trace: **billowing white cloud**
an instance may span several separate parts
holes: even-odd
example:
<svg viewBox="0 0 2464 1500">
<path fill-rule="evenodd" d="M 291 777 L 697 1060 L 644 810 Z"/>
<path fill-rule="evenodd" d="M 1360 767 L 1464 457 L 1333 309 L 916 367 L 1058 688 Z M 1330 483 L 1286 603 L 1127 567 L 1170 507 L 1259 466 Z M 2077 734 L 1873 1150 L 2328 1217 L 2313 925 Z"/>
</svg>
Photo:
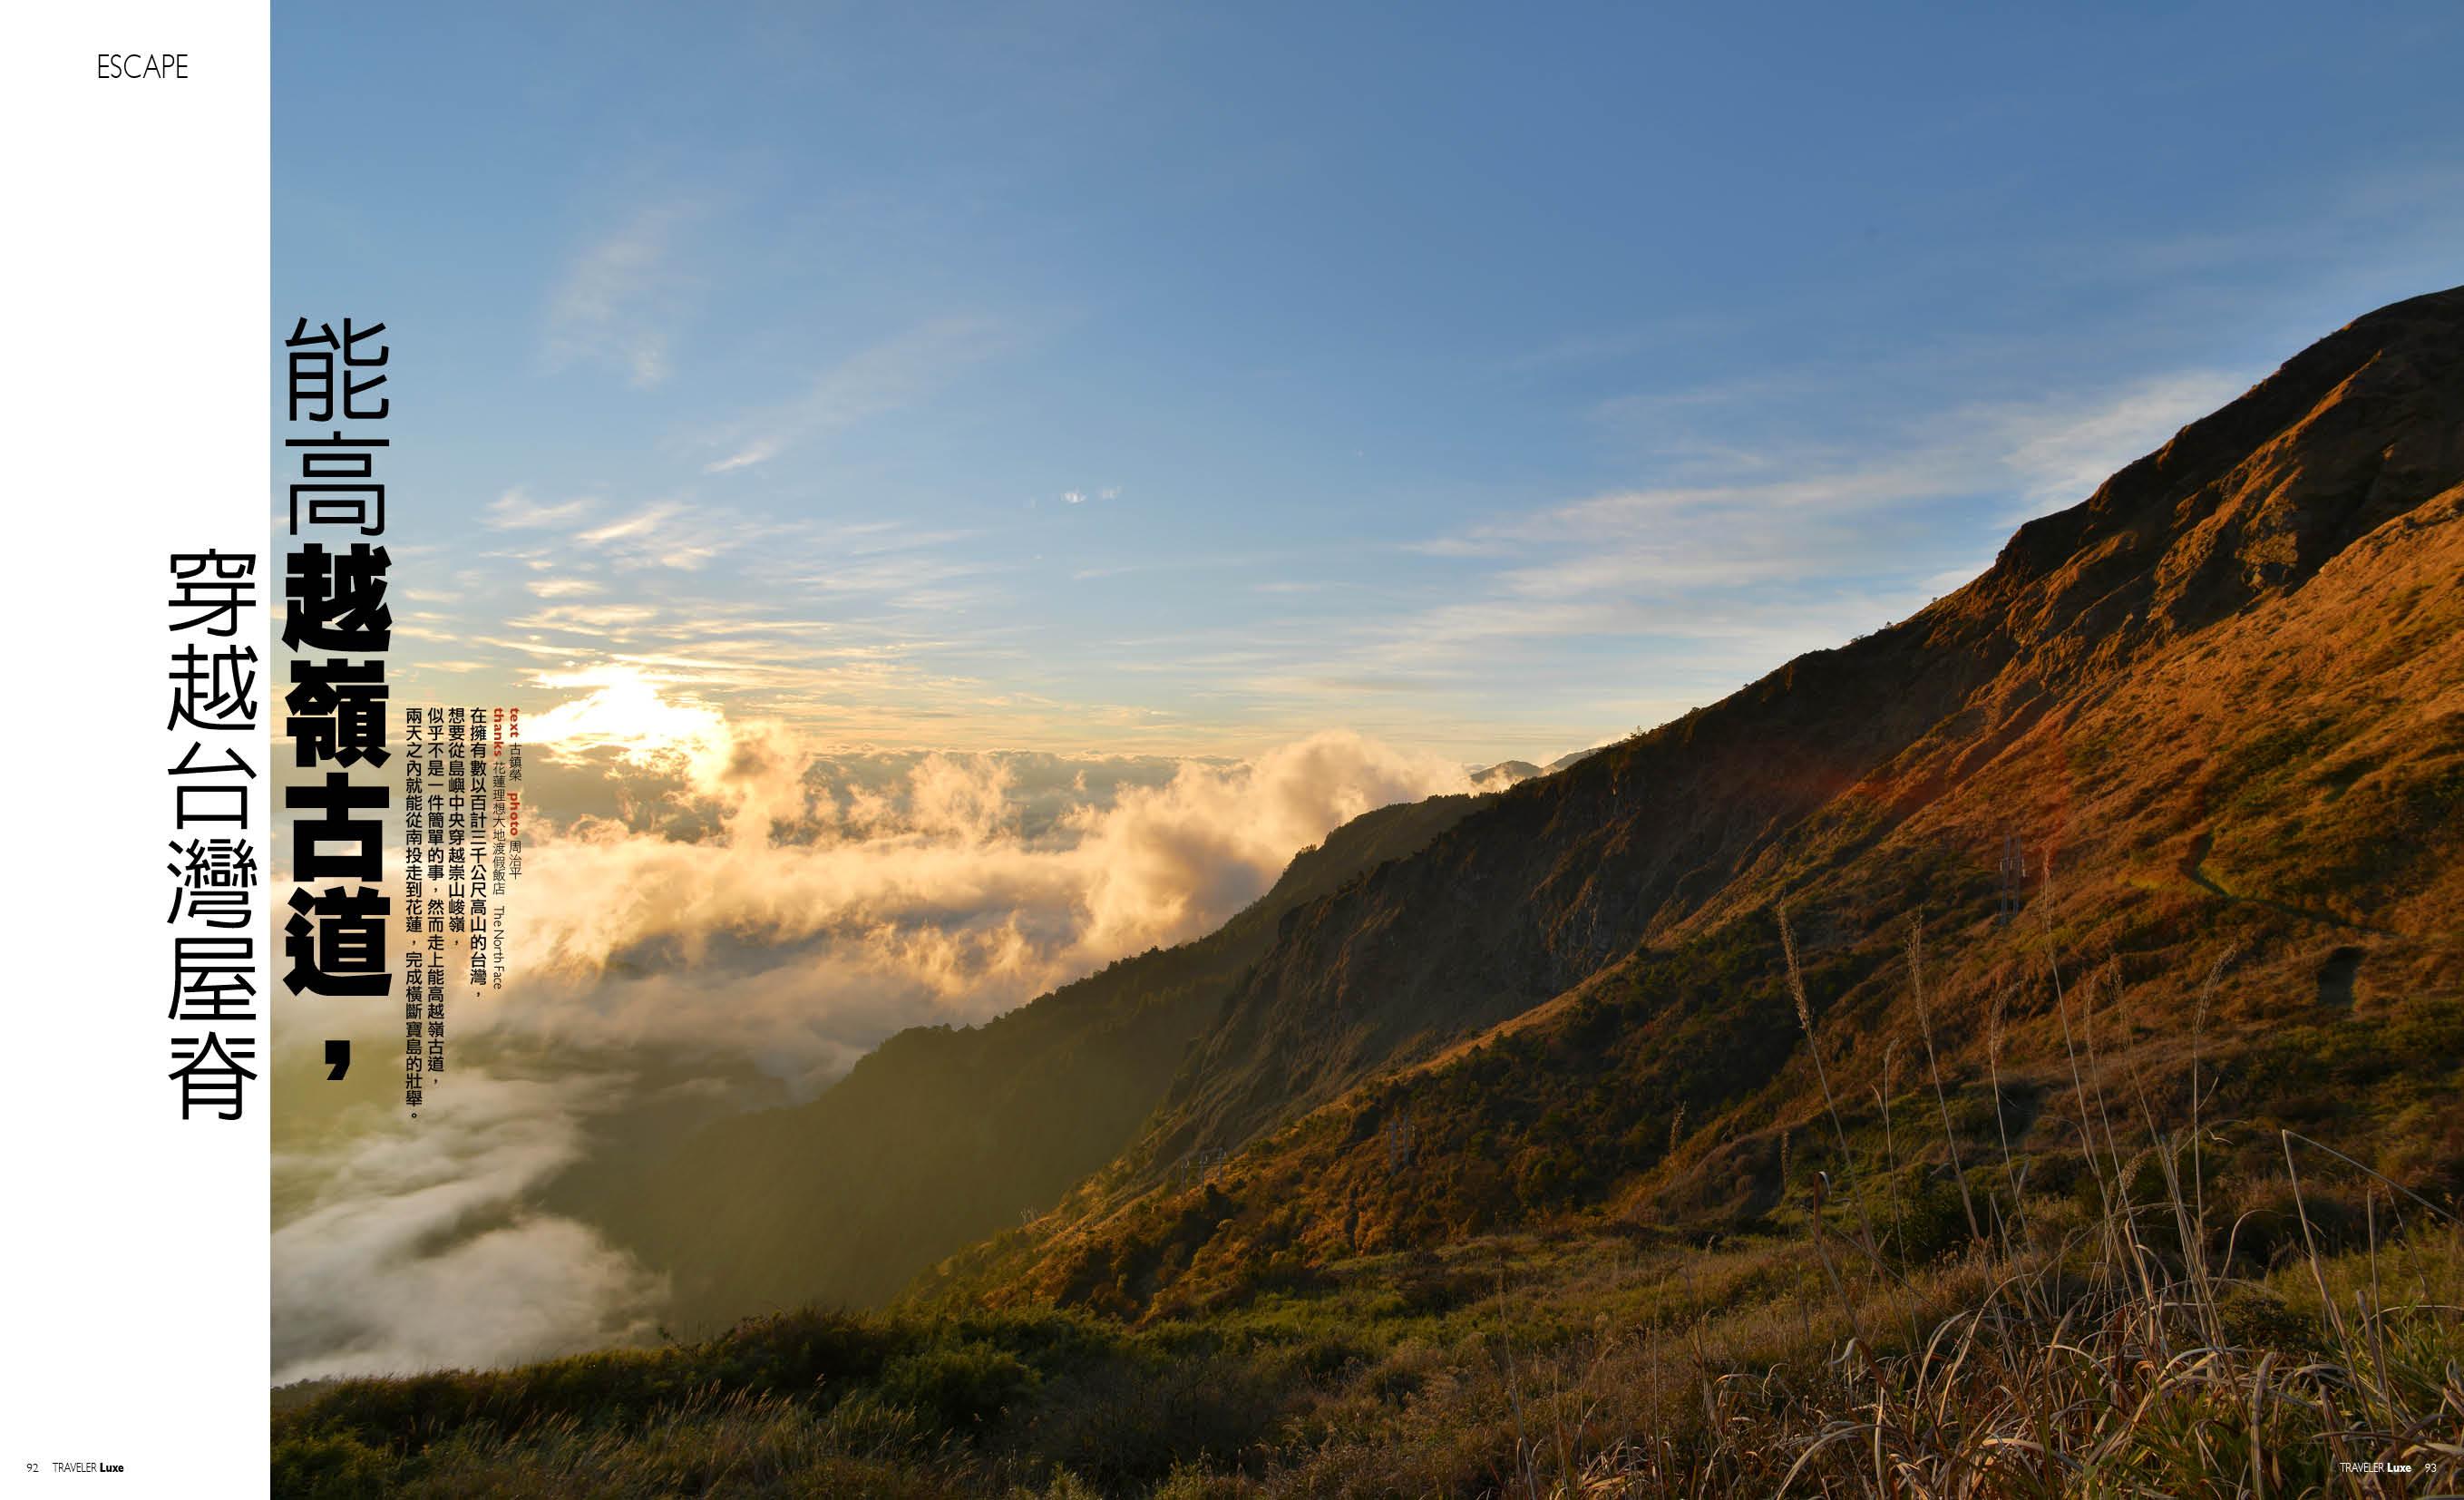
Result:
<svg viewBox="0 0 2464 1500">
<path fill-rule="evenodd" d="M 499 1078 L 468 1070 L 451 1074 L 415 1119 L 400 1114 L 348 1120 L 312 1152 L 277 1156 L 274 1168 L 282 1199 L 301 1204 L 277 1223 L 272 1239 L 274 1378 L 276 1383 L 318 1377 L 406 1373 L 444 1367 L 506 1364 L 639 1340 L 648 1331 L 665 1286 L 587 1225 L 526 1206 L 531 1194 L 584 1150 L 581 1117 L 614 1092 L 607 1079 L 572 1077 L 551 1082 Z"/>
<path fill-rule="evenodd" d="M 798 1092 L 827 1083 L 891 1032 L 918 1023 L 981 1021 L 1120 957 L 1203 935 L 1263 893 L 1295 852 L 1354 815 L 1398 801 L 1472 788 L 1466 768 L 1339 731 L 1316 735 L 1243 761 L 828 750 L 786 724 L 734 717 L 631 668 L 594 668 L 543 677 L 577 695 L 526 720 L 526 870 L 507 893 L 513 970 L 504 992 L 455 1006 L 450 1023 L 459 1065 L 431 1086 L 416 1121 L 396 1111 L 347 1115 L 310 1149 L 276 1156 L 275 1379 L 509 1363 L 642 1339 L 655 1323 L 665 1288 L 587 1224 L 539 1208 L 543 1188 L 615 1136 L 646 1066 L 713 1082 L 761 1072 Z M 349 1003 L 302 1000 L 286 1029 L 292 1039 L 346 1033 Z"/>
<path fill-rule="evenodd" d="M 1296 851 L 1368 809 L 1472 786 L 1463 764 L 1395 749 L 1348 732 L 1325 732 L 1240 762 L 1183 761 L 1162 780 L 1117 782 L 1103 798 L 1037 790 L 1034 815 L 1014 757 L 977 754 L 913 757 L 892 778 L 858 775 L 796 729 L 667 697 L 655 683 L 618 670 L 573 680 L 587 693 L 525 726 L 534 754 L 595 758 L 627 778 L 626 812 L 563 815 L 535 796 L 525 873 L 509 897 L 509 948 L 518 963 L 504 1003 L 482 1011 L 474 1024 L 582 1045 L 679 1045 L 743 1051 L 792 1076 L 826 1077 L 889 1030 L 916 1022 L 980 1021 L 1122 956 L 1204 935 L 1265 891 Z"/>
</svg>

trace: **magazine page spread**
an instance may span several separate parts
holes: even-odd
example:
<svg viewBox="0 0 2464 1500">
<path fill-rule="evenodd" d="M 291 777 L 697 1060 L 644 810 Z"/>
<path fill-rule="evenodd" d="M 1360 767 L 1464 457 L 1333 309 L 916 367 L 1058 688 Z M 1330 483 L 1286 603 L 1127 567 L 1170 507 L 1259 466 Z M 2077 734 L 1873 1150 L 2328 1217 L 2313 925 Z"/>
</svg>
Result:
<svg viewBox="0 0 2464 1500">
<path fill-rule="evenodd" d="M 1013 5 L 109 4 L 5 18 L 13 297 L 8 317 L 21 963 L 8 988 L 27 1042 L 0 1099 L 12 1224 L 1 1475 L 24 1493 L 318 1497 L 2404 1496 L 2464 1494 L 2464 13 L 2445 5 L 2017 9 Z"/>
</svg>

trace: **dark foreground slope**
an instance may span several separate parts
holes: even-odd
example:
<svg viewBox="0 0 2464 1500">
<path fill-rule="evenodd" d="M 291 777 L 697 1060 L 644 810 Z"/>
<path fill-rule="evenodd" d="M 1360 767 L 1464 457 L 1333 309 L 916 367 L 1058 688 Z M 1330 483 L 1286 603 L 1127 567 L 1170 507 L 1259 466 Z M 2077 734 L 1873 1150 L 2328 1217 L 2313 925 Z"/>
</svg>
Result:
<svg viewBox="0 0 2464 1500">
<path fill-rule="evenodd" d="M 670 1326 L 690 1331 L 807 1301 L 868 1306 L 885 1300 L 935 1260 L 1051 1203 L 1127 1145 L 1233 982 L 1266 948 L 1283 915 L 1379 863 L 1412 853 L 1483 800 L 1456 795 L 1378 809 L 1352 821 L 1296 858 L 1266 894 L 1207 938 L 1122 960 L 977 1028 L 919 1027 L 897 1033 L 813 1102 L 747 1114 L 702 1128 L 669 1153 L 561 1207 L 599 1223 L 673 1282 Z"/>
</svg>

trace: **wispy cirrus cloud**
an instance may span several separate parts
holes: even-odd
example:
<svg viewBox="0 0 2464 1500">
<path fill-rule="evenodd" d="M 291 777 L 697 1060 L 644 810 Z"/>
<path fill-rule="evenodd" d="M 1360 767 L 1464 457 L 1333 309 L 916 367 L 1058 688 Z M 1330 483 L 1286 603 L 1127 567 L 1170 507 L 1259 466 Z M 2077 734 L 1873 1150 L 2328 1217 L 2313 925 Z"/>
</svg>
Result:
<svg viewBox="0 0 2464 1500">
<path fill-rule="evenodd" d="M 1253 742 L 1322 722 L 1333 701 L 1372 732 L 1491 756 L 1500 701 L 1518 705 L 1518 745 L 1555 750 L 1709 699 L 1788 658 L 1900 618 L 1975 575 L 2017 520 L 2085 496 L 2102 477 L 2241 388 L 2241 377 L 2189 368 L 2065 396 L 1941 405 L 1921 418 L 1838 434 L 1799 430 L 1789 390 L 1820 386 L 1810 373 L 1771 388 L 1733 381 L 1618 409 L 1615 421 L 1651 423 L 1655 455 L 1631 462 L 1649 481 L 1463 519 L 1448 529 L 1348 554 L 1314 546 L 1274 558 L 1275 573 L 1190 587 L 1201 599 L 1228 589 L 1271 607 L 1190 612 L 1187 629 L 1089 641 L 1062 665 L 1027 643 L 1015 600 L 1046 576 L 1082 586 L 1199 561 L 1034 555 L 1036 518 L 986 530 L 784 514 L 761 502 L 713 503 L 694 486 L 548 517 L 519 536 L 528 567 L 490 646 L 517 676 L 523 661 L 654 667 L 690 690 L 875 743 L 1079 744 L 1100 723 L 1143 748 Z M 957 338 L 910 347 L 892 389 L 925 400 L 923 346 L 964 352 L 984 346 Z M 819 408 L 822 427 L 889 408 L 889 392 Z M 1111 496 L 1090 483 L 1080 506 L 1045 514 L 1080 514 Z M 507 511 L 527 518 L 549 507 L 513 496 Z"/>
<path fill-rule="evenodd" d="M 611 641 L 625 641 L 634 629 L 657 619 L 661 611 L 656 606 L 646 604 L 590 604 L 583 605 L 552 605 L 526 616 L 506 621 L 509 628 L 534 631 L 565 630 L 587 634 L 603 634 Z"/>
<path fill-rule="evenodd" d="M 950 316 L 931 320 L 846 357 L 817 376 L 800 396 L 746 419 L 724 442 L 729 452 L 705 466 L 705 473 L 723 474 L 761 465 L 797 444 L 924 400 L 967 368 L 997 356 L 1013 342 L 1013 333 L 997 321 L 977 317 Z"/>
<path fill-rule="evenodd" d="M 689 572 L 698 570 L 723 554 L 762 539 L 770 529 L 742 518 L 674 500 L 649 503 L 614 520 L 574 533 L 577 545 L 604 552 L 618 568 L 660 568 Z"/>
<path fill-rule="evenodd" d="M 993 572 L 996 565 L 986 561 L 950 556 L 939 551 L 920 549 L 851 557 L 820 570 L 799 576 L 794 582 L 804 587 L 833 594 L 865 594 L 882 596 L 904 607 L 925 608 L 946 606 L 958 592 L 948 585 Z"/>
<path fill-rule="evenodd" d="M 688 204 L 669 203 L 640 208 L 613 230 L 583 246 L 571 259 L 551 294 L 545 322 L 543 356 L 549 369 L 561 369 L 579 364 L 605 364 L 623 372 L 630 385 L 644 389 L 660 384 L 671 371 L 671 347 L 692 294 L 693 279 L 675 265 L 674 249 L 681 231 L 696 214 Z"/>
<path fill-rule="evenodd" d="M 1604 594 L 1683 596 L 1789 584 L 1833 594 L 1856 578 L 1858 596 L 1904 574 L 1932 547 L 1973 548 L 2019 521 L 2085 498 L 2104 478 L 2246 387 L 2248 379 L 2208 369 L 2156 375 L 2106 392 L 2024 404 L 1970 405 L 1937 413 L 1861 454 L 1774 441 L 1734 460 L 1716 457 L 1687 466 L 1695 480 L 1617 490 L 1481 522 L 1408 545 L 1431 556 L 1488 562 L 1490 589 L 1503 599 L 1568 602 Z M 1520 610 L 1534 634 L 1591 629 L 1597 617 L 1579 608 Z"/>
<path fill-rule="evenodd" d="M 2142 379 L 2101 399 L 2083 403 L 2059 403 L 1984 413 L 1988 429 L 2006 449 L 2000 461 L 2018 480 L 2017 505 L 2011 519 L 2029 519 L 2086 498 L 2111 473 L 2167 442 L 2181 427 L 2239 396 L 2252 383 L 2250 378 L 2213 370 L 2189 370 Z"/>
<path fill-rule="evenodd" d="M 537 499 L 517 485 L 505 492 L 486 508 L 484 523 L 493 529 L 507 530 L 542 529 L 566 525 L 579 519 L 592 509 L 595 502 L 591 498 L 580 497 L 551 502 Z"/>
<path fill-rule="evenodd" d="M 1704 441 L 1669 445 L 1668 480 L 1498 515 L 1404 544 L 1443 575 L 1440 600 L 1384 616 L 1314 623 L 1253 680 L 1289 691 L 1293 682 L 1408 681 L 1427 686 L 1492 681 L 1538 652 L 1559 660 L 1590 640 L 1655 664 L 1648 696 L 1679 707 L 1712 696 L 1793 656 L 1896 620 L 1974 577 L 2017 522 L 2084 498 L 2108 475 L 2247 386 L 2247 377 L 2198 368 L 2152 376 L 2102 390 L 2026 402 L 1956 405 L 1850 447 L 1772 434 L 1786 411 L 1753 413 L 1760 430 L 1725 430 L 1714 420 L 1693 430 Z M 1683 391 L 1656 401 L 1655 415 L 1727 408 L 1732 393 L 1723 388 L 1690 402 Z"/>
</svg>

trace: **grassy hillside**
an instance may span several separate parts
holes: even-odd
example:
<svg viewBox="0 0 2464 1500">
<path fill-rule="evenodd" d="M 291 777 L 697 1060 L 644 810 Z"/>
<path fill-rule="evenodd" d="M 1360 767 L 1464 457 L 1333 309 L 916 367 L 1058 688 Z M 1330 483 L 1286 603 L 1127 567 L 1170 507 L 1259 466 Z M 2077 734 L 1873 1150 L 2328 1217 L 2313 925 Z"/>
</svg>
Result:
<svg viewBox="0 0 2464 1500">
<path fill-rule="evenodd" d="M 1892 629 L 1796 661 L 1720 703 L 1483 803 L 1398 857 L 1293 901 L 1209 1001 L 1102 1163 L 1045 1179 L 1058 1202 L 939 1263 L 887 1314 L 795 1313 L 687 1345 L 502 1373 L 351 1383 L 276 1419 L 284 1492 L 876 1494 L 2424 1494 L 2464 1459 L 2464 291 L 2364 318 L 2060 515 L 2024 526 L 1986 576 Z M 775 1161 L 712 1186 L 712 1213 L 811 1170 Z M 957 1093 L 923 1103 L 874 1097 L 894 1134 L 915 1109 L 967 1118 Z M 825 1262 L 837 1231 L 811 1221 L 805 1254 Z M 1004 1160 L 985 1138 L 950 1160 Z"/>
<path fill-rule="evenodd" d="M 2299 709 L 2317 719 L 2315 743 L 2276 742 L 2278 761 L 2334 753 L 2352 736 L 2374 736 L 2387 763 L 2344 758 L 2377 781 L 2434 768 L 2453 721 L 2453 656 L 2433 651 L 2451 616 L 2453 488 L 2464 477 L 2464 296 L 2451 293 L 2389 308 L 2321 342 L 2248 394 L 2116 475 L 2079 507 L 2023 526 L 1985 576 L 1903 623 L 1833 651 L 1811 652 L 1723 701 L 1504 796 L 1429 849 L 1308 910 L 1236 994 L 1157 1125 L 1162 1148 L 1237 1145 L 1397 1063 L 1413 1061 L 1563 993 L 1646 943 L 1730 917 L 1817 881 L 1886 910 L 1963 901 L 1992 875 L 2004 831 L 2056 856 L 2058 875 L 2101 853 L 2085 841 L 2171 836 L 2185 822 L 2230 841 L 2239 827 L 2207 814 L 2208 762 Z M 2329 805 L 2345 827 L 2368 828 L 2365 808 Z M 2324 889 L 2358 871 L 2318 872 Z M 2276 859 L 2246 860 L 2276 879 Z M 2231 673 L 2230 699 L 2209 678 Z"/>
<path fill-rule="evenodd" d="M 1080 1188 L 1061 1211 L 944 1268 L 935 1290 L 1004 1300 L 1051 1296 L 1132 1315 L 1287 1254 L 1313 1262 L 1611 1207 L 1653 1221 L 1751 1211 L 1771 1189 L 1738 1178 L 1819 1116 L 1825 1068 L 1859 1113 L 1930 1044 L 1953 1102 L 1971 1107 L 1991 1052 L 2038 1084 L 2069 1070 L 2055 953 L 2069 953 L 2080 1019 L 2177 1047 L 2215 956 L 2234 952 L 2211 1004 L 2239 1102 L 2344 1128 L 2350 1149 L 2397 1151 L 2427 1122 L 2395 1101 L 2449 1079 L 2443 1021 L 2464 976 L 2464 299 L 2449 293 L 2365 319 L 2111 481 L 2079 510 L 2024 528 L 1987 576 L 1891 630 L 1794 663 L 1722 703 L 1502 797 L 1430 847 L 1299 913 L 1199 1047 L 1137 1150 Z M 2419 1025 L 2431 1049 L 2385 1057 L 2387 1088 L 2342 1097 L 2255 1062 L 2290 1026 L 2345 1054 Z M 1776 912 L 1794 907 L 1815 1004 L 1810 1038 L 1784 991 Z M 1156 1180 L 1155 1164 L 1208 1143 L 1240 1148 L 1199 1196 Z M 1938 954 L 1928 1013 L 1920 1013 L 1901 952 L 1921 916 Z M 1410 1171 L 1393 1169 L 1389 1134 L 1409 1128 L 1419 1144 Z"/>
<path fill-rule="evenodd" d="M 1133 1323 L 1056 1308 L 772 1315 L 694 1345 L 582 1357 L 513 1371 L 350 1382 L 275 1418 L 274 1492 L 287 1496 L 1172 1496 L 1971 1494 L 2295 1495 L 2437 1493 L 2424 1468 L 2464 1459 L 2464 1230 L 2365 1175 L 2340 1190 L 2288 1158 L 2279 1208 L 2237 1207 L 2208 1188 L 2197 1132 L 2134 1136 L 2128 1163 L 2095 1162 L 2061 1188 L 1991 1195 L 1990 1230 L 1969 1242 L 1952 1206 L 1932 1204 L 1951 1249 L 1928 1255 L 1907 1226 L 1926 1199 L 1867 1189 L 1854 1210 L 1824 1200 L 1822 1168 L 1788 1172 L 1785 1195 L 1752 1230 L 1709 1241 L 1624 1223 L 1573 1224 L 1265 1276 L 1211 1309 Z M 1852 1134 L 1849 1148 L 1864 1167 L 1889 1161 L 1889 1149 Z M 2343 1464 L 2397 1466 L 2361 1478 Z M 2028 1178 L 2001 1158 L 2005 1184 Z"/>
</svg>

